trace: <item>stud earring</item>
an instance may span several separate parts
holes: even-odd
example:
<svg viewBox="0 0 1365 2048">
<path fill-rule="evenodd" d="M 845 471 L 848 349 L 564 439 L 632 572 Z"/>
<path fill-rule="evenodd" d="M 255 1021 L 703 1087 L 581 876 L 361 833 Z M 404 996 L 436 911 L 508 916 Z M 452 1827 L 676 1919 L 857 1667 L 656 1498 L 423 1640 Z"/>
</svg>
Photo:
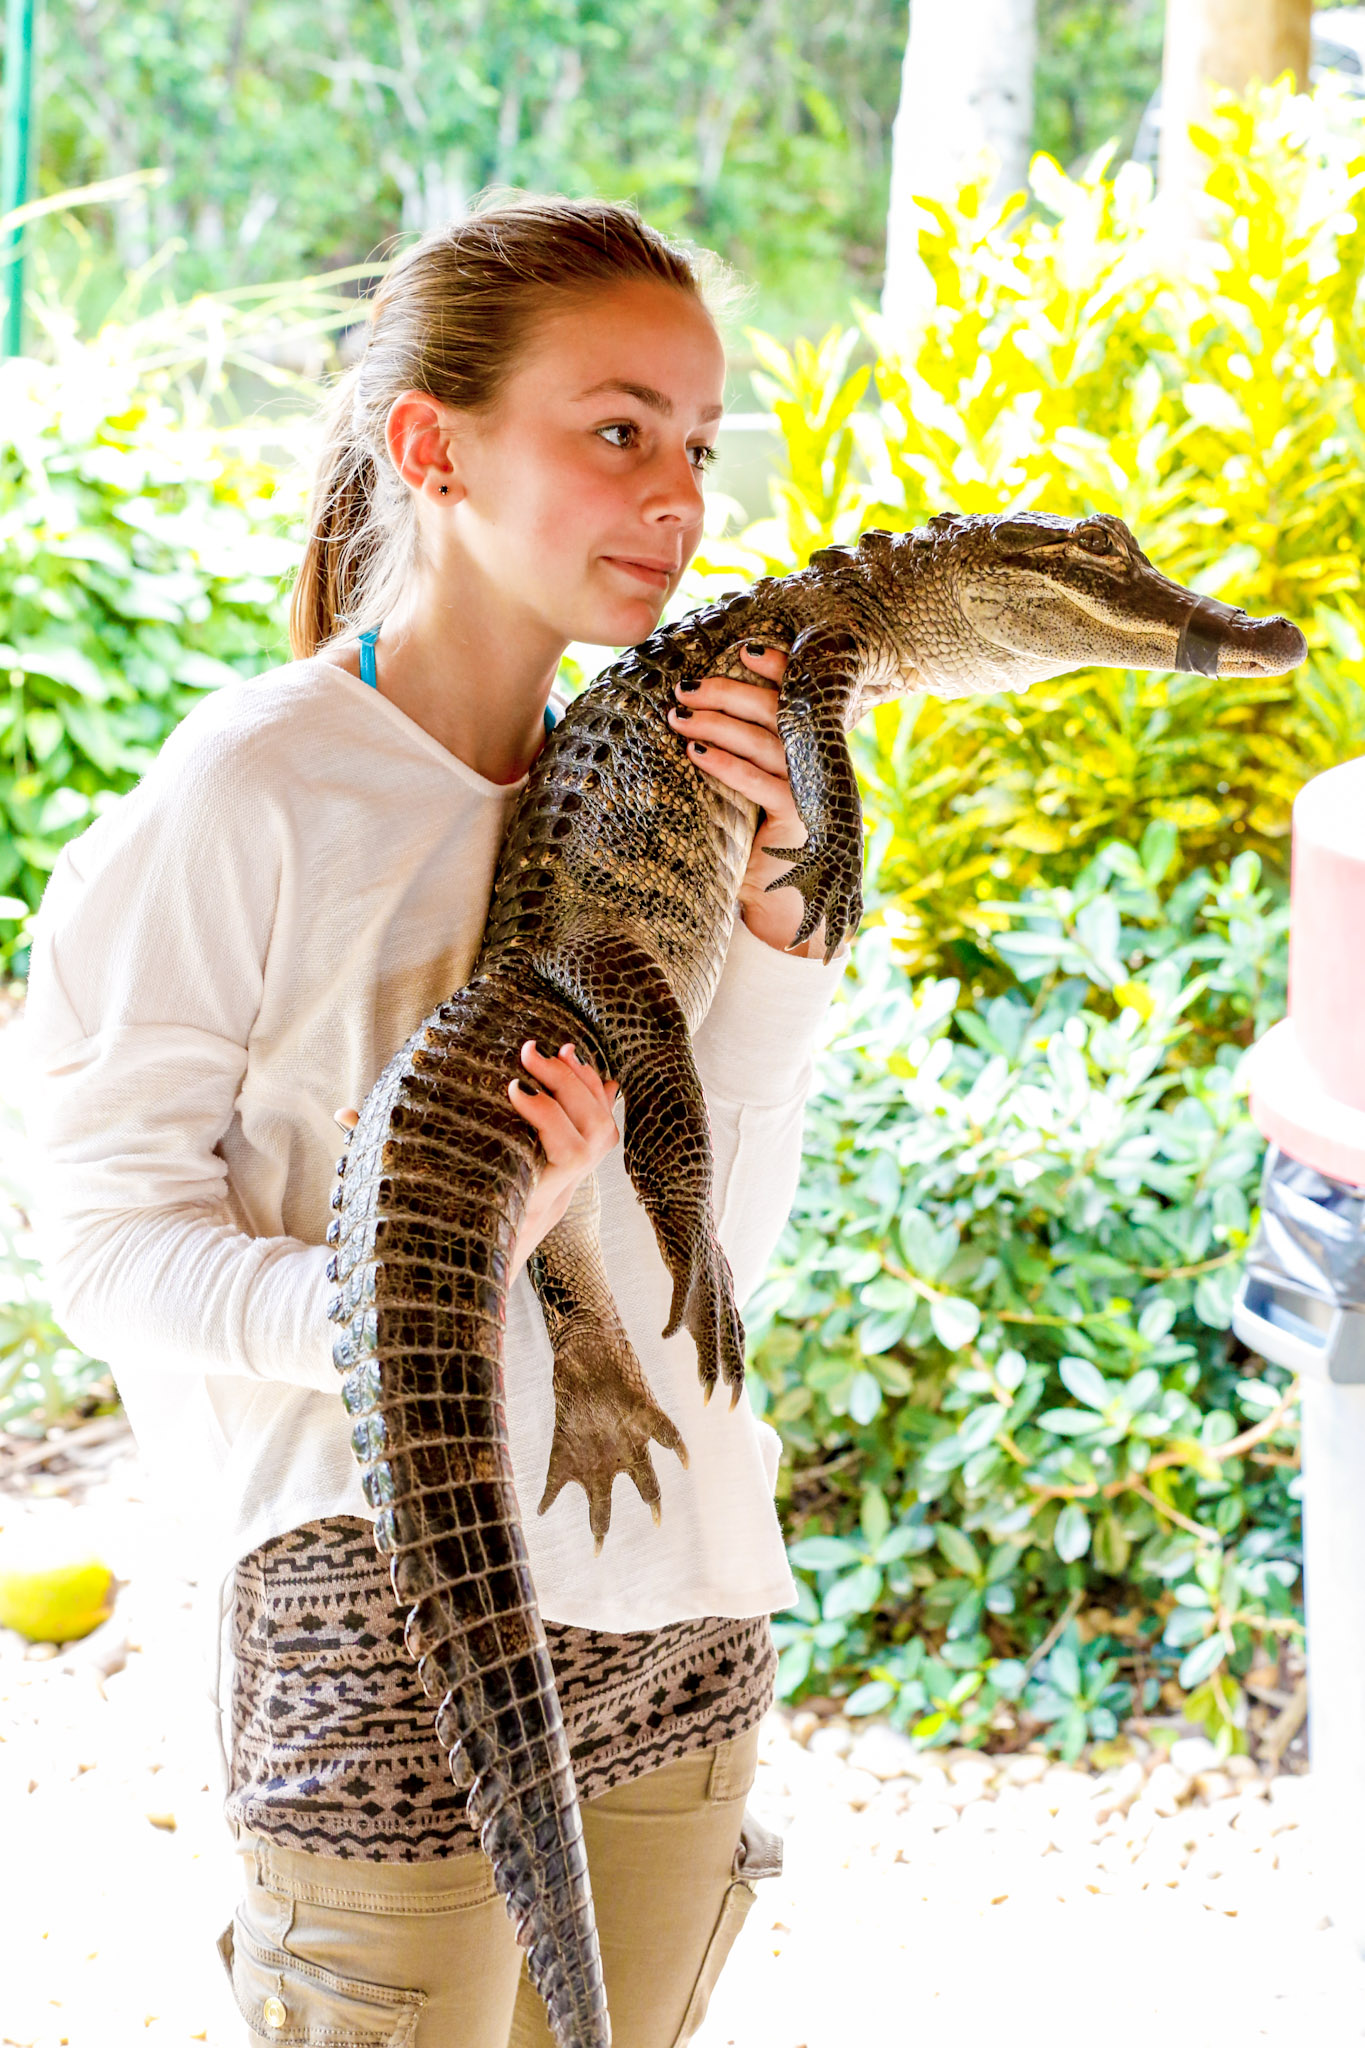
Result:
<svg viewBox="0 0 1365 2048">
<path fill-rule="evenodd" d="M 447 494 L 447 486 L 440 486 L 439 488 L 441 496 Z"/>
</svg>

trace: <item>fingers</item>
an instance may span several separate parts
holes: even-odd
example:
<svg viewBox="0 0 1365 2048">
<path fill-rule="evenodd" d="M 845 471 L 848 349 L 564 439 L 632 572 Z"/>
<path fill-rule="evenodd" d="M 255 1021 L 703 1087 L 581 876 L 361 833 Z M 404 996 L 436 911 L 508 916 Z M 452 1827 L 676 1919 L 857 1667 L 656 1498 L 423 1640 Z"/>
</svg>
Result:
<svg viewBox="0 0 1365 2048">
<path fill-rule="evenodd" d="M 783 679 L 788 662 L 788 656 L 785 650 L 768 644 L 760 639 L 746 644 L 741 653 L 742 663 L 757 674 L 778 683 Z"/>
<path fill-rule="evenodd" d="M 688 742 L 689 757 L 699 769 L 760 806 L 771 820 L 783 820 L 783 830 L 794 829 L 797 820 L 789 782 L 784 769 L 780 774 L 770 773 L 742 755 L 725 750 L 712 743 Z"/>
<path fill-rule="evenodd" d="M 764 645 L 756 640 L 741 650 L 741 662 L 753 673 L 754 679 L 716 675 L 705 677 L 688 687 L 684 681 L 674 686 L 679 705 L 696 711 L 724 712 L 737 721 L 763 726 L 776 737 L 778 690 L 789 660 L 784 650 L 773 648 L 757 653 L 752 651 Z"/>
<path fill-rule="evenodd" d="M 767 682 L 717 676 L 704 678 L 691 689 L 674 686 L 678 702 L 668 711 L 670 726 L 684 739 L 690 759 L 703 771 L 760 805 L 771 816 L 794 816 L 784 749 L 777 727 L 778 690 L 768 685 L 780 681 L 788 663 L 785 652 L 755 642 L 741 652 L 743 663 Z"/>
<path fill-rule="evenodd" d="M 776 693 L 764 692 L 760 694 L 773 697 L 772 724 L 748 718 L 742 710 L 738 715 L 711 703 L 686 700 L 669 709 L 669 724 L 688 743 L 689 753 L 694 756 L 699 745 L 703 754 L 715 747 L 727 751 L 734 757 L 747 759 L 766 774 L 785 776 L 785 749 L 776 729 Z M 747 691 L 751 686 L 740 684 L 737 688 Z"/>
<path fill-rule="evenodd" d="M 604 1081 L 589 1064 L 580 1059 L 571 1043 L 566 1043 L 557 1054 L 540 1048 L 532 1038 L 521 1046 L 521 1061 L 534 1080 L 529 1086 L 518 1077 L 508 1083 L 509 1095 L 518 1112 L 537 1129 L 548 1160 L 555 1166 L 584 1167 L 593 1163 L 620 1140 L 612 1112 L 620 1088 L 615 1080 Z"/>
</svg>

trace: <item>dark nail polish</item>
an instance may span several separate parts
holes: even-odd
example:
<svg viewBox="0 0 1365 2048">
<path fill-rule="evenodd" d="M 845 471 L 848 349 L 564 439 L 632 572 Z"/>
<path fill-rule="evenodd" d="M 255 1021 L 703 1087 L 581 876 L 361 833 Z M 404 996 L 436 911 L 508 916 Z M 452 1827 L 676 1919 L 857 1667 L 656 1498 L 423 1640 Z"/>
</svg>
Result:
<svg viewBox="0 0 1365 2048">
<path fill-rule="evenodd" d="M 514 1084 L 520 1093 L 539 1096 L 543 1092 L 538 1084 L 520 1077 L 515 1077 Z"/>
<path fill-rule="evenodd" d="M 685 705 L 679 705 L 674 707 L 676 717 L 680 719 L 690 719 L 693 714 L 691 708 Z"/>
<path fill-rule="evenodd" d="M 745 644 L 745 651 L 752 656 L 762 656 L 768 651 L 767 644 L 762 641 L 751 640 Z"/>
<path fill-rule="evenodd" d="M 694 741 L 690 743 L 693 751 L 696 753 L 705 753 L 708 749 L 704 743 Z"/>
<path fill-rule="evenodd" d="M 546 1046 L 536 1039 L 535 1044 L 535 1051 L 543 1058 L 549 1060 L 558 1057 L 558 1048 L 552 1045 Z"/>
<path fill-rule="evenodd" d="M 677 685 L 678 690 L 684 693 L 692 693 L 698 689 L 700 678 L 692 678 L 679 681 Z"/>
</svg>

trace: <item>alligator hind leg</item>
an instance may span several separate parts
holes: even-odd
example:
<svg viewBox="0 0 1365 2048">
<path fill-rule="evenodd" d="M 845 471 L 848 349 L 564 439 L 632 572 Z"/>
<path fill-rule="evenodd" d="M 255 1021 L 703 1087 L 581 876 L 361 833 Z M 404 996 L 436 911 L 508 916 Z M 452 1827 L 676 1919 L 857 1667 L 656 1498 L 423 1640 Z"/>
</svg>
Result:
<svg viewBox="0 0 1365 2048">
<path fill-rule="evenodd" d="M 658 1523 L 660 1490 L 649 1449 L 651 1440 L 676 1453 L 685 1467 L 689 1459 L 680 1432 L 654 1398 L 621 1321 L 602 1265 L 599 1238 L 600 1200 L 595 1173 L 581 1181 L 564 1215 L 532 1254 L 528 1268 L 554 1350 L 555 1427 L 546 1484 L 538 1512 L 544 1515 L 567 1483 L 579 1482 L 588 1498 L 590 1529 L 598 1551 L 610 1526 L 613 1482 L 618 1471 L 632 1480 Z"/>
<path fill-rule="evenodd" d="M 708 1114 L 693 1056 L 686 1018 L 660 963 L 645 946 L 625 932 L 590 927 L 547 943 L 534 960 L 537 972 L 570 999 L 606 1047 L 609 1072 L 619 1079 L 625 1102 L 624 1164 L 652 1225 L 674 1287 L 665 1339 L 685 1325 L 696 1345 L 699 1377 L 708 1400 L 719 1376 L 731 1390 L 731 1406 L 738 1400 L 744 1377 L 744 1331 L 734 1296 L 732 1272 L 716 1231 L 712 1200 L 713 1163 Z"/>
</svg>

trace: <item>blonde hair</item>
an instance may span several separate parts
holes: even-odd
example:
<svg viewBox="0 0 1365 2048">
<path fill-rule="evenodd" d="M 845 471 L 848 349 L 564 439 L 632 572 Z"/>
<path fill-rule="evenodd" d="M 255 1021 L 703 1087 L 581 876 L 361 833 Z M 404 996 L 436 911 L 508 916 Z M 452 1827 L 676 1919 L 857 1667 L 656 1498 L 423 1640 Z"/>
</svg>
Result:
<svg viewBox="0 0 1365 2048">
<path fill-rule="evenodd" d="M 413 496 L 394 469 L 385 441 L 387 414 L 401 392 L 415 388 L 462 412 L 490 408 L 546 308 L 622 282 L 645 279 L 669 284 L 708 308 L 726 293 L 727 272 L 704 252 L 685 251 L 666 240 L 627 206 L 586 200 L 503 195 L 456 222 L 427 234 L 401 256 L 373 297 L 369 338 L 363 355 L 333 388 L 326 411 L 324 442 L 310 497 L 306 549 L 290 602 L 290 642 L 294 658 L 305 658 L 344 633 L 379 623 L 400 593 L 416 556 L 417 526 Z"/>
</svg>

